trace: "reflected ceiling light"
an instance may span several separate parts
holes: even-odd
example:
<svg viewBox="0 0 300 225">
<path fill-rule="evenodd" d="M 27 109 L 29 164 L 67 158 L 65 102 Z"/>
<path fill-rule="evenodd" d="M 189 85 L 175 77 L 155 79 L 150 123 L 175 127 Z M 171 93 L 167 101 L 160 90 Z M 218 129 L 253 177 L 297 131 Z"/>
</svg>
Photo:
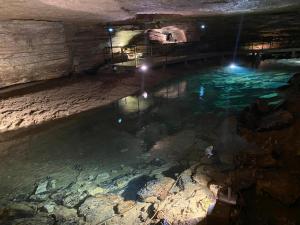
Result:
<svg viewBox="0 0 300 225">
<path fill-rule="evenodd" d="M 144 72 L 148 70 L 148 66 L 146 65 L 142 65 L 140 69 L 142 69 L 140 70 Z"/>
<path fill-rule="evenodd" d="M 147 99 L 148 97 L 148 93 L 147 92 L 143 92 L 142 97 L 143 95 L 143 98 Z"/>
</svg>

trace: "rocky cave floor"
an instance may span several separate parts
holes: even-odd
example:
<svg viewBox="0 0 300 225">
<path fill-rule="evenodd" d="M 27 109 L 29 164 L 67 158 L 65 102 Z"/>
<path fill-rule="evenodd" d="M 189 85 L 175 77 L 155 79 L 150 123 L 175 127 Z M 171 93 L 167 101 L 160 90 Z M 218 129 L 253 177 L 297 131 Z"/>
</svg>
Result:
<svg viewBox="0 0 300 225">
<path fill-rule="evenodd" d="M 263 101 L 259 100 L 248 107 L 237 117 L 226 118 L 223 122 L 226 126 L 226 140 L 222 143 L 228 147 L 227 142 L 234 146 L 247 140 L 247 148 L 240 152 L 225 151 L 221 148 L 199 140 L 190 145 L 189 150 L 190 154 L 184 159 L 187 163 L 185 168 L 179 168 L 164 161 L 154 160 L 151 166 L 146 165 L 138 170 L 122 165 L 122 176 L 112 176 L 107 173 L 100 173 L 96 175 L 87 174 L 80 166 L 76 168 L 78 175 L 75 181 L 64 187 L 57 187 L 55 178 L 47 177 L 39 182 L 28 195 L 18 196 L 4 203 L 0 209 L 0 224 L 15 225 L 40 225 L 119 224 L 184 224 L 188 225 L 205 224 L 259 224 L 263 225 L 272 224 L 280 225 L 285 224 L 293 225 L 300 224 L 299 212 L 300 182 L 299 147 L 300 123 L 299 119 L 300 111 L 300 74 L 296 74 L 290 81 L 289 85 L 278 90 L 286 95 L 286 102 L 275 107 L 270 107 Z M 182 141 L 175 134 L 172 141 Z M 233 192 L 228 199 L 228 190 Z M 214 139 L 223 139 L 220 135 Z"/>
</svg>

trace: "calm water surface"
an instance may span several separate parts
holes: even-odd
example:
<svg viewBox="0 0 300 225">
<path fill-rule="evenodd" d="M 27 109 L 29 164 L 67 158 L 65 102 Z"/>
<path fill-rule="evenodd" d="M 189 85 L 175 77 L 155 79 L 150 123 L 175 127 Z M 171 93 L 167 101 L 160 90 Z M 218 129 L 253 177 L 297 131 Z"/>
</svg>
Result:
<svg viewBox="0 0 300 225">
<path fill-rule="evenodd" d="M 293 73 L 300 70 L 297 61 L 284 60 L 279 62 L 263 63 L 260 69 L 220 67 L 187 74 L 181 79 L 166 83 L 140 96 L 128 96 L 106 107 L 76 117 L 55 123 L 46 129 L 36 130 L 31 133 L 7 142 L 0 144 L 0 199 L 10 198 L 21 193 L 31 193 L 34 189 L 34 183 L 48 176 L 52 177 L 57 180 L 59 186 L 63 186 L 72 182 L 77 174 L 79 169 L 88 176 L 106 172 L 112 177 L 125 175 L 129 171 L 142 171 L 144 166 L 148 165 L 158 169 L 163 164 L 174 164 L 183 162 L 188 155 L 190 147 L 201 140 L 203 145 L 213 145 L 219 134 L 224 118 L 235 114 L 258 98 L 264 98 L 271 104 L 278 104 L 282 98 L 275 89 L 286 84 Z"/>
</svg>

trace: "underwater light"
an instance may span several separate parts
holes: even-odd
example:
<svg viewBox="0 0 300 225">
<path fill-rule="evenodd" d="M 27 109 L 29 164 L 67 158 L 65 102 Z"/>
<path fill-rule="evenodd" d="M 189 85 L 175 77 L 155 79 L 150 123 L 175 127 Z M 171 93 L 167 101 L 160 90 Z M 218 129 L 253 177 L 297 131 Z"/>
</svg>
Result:
<svg viewBox="0 0 300 225">
<path fill-rule="evenodd" d="M 148 66 L 146 65 L 142 65 L 140 69 L 142 69 L 140 70 L 144 72 L 148 70 Z"/>
<path fill-rule="evenodd" d="M 238 66 L 234 63 L 232 63 L 228 66 L 232 69 L 238 68 L 236 67 Z"/>
<path fill-rule="evenodd" d="M 143 92 L 142 97 L 143 95 L 143 98 L 147 99 L 148 97 L 148 93 L 147 92 Z"/>
</svg>

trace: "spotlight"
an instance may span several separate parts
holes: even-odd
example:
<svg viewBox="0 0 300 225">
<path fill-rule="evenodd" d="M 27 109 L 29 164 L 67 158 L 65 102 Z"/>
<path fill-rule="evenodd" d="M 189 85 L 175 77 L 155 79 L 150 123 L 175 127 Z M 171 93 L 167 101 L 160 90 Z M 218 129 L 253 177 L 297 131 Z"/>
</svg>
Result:
<svg viewBox="0 0 300 225">
<path fill-rule="evenodd" d="M 114 29 L 110 27 L 109 29 L 108 27 L 108 30 L 111 34 L 114 30 Z"/>
<path fill-rule="evenodd" d="M 148 70 L 148 66 L 147 65 L 143 65 L 140 67 L 141 71 L 146 72 Z"/>
<path fill-rule="evenodd" d="M 142 95 L 144 99 L 147 99 L 148 97 L 148 93 L 147 92 L 143 92 L 143 94 Z"/>
</svg>

